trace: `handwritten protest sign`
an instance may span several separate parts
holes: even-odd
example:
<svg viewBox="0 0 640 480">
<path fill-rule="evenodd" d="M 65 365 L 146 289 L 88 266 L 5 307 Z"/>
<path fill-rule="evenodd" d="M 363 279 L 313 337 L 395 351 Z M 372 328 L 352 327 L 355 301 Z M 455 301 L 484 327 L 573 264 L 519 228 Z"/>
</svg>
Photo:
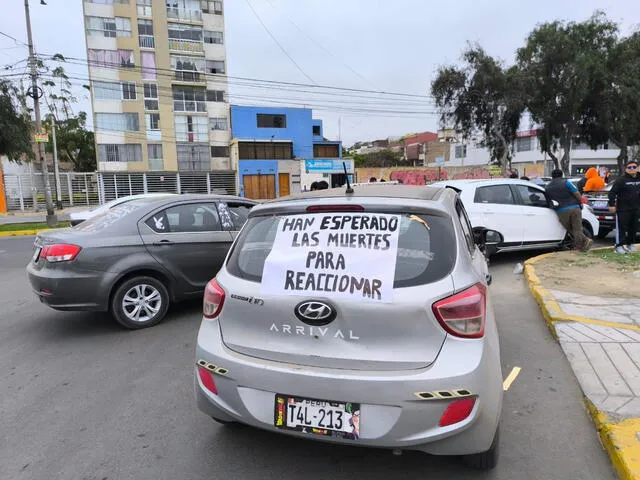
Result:
<svg viewBox="0 0 640 480">
<path fill-rule="evenodd" d="M 261 293 L 265 295 L 282 295 L 315 296 L 334 298 L 344 298 L 389 303 L 393 301 L 393 288 L 399 232 L 400 216 L 386 214 L 352 213 L 343 213 L 295 215 L 285 216 L 280 219 L 273 247 L 265 262 L 262 279 Z"/>
</svg>

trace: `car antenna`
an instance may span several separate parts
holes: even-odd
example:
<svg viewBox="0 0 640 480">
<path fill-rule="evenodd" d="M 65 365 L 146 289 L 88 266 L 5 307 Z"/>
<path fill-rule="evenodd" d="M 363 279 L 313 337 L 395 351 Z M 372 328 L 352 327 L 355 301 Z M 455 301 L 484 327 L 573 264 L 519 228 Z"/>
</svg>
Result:
<svg viewBox="0 0 640 480">
<path fill-rule="evenodd" d="M 351 187 L 349 179 L 349 174 L 347 173 L 347 169 L 346 164 L 343 160 L 343 168 L 345 173 L 347 185 L 347 188 L 345 193 L 349 194 L 353 194 L 354 192 L 353 188 Z"/>
</svg>

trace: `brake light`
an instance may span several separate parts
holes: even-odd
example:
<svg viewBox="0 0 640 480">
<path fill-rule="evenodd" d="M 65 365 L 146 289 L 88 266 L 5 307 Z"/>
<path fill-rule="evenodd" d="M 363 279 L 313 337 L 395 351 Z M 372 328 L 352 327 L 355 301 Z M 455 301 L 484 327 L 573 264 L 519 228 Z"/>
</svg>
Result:
<svg viewBox="0 0 640 480">
<path fill-rule="evenodd" d="M 203 367 L 199 366 L 198 365 L 197 369 L 199 377 L 205 387 L 208 390 L 217 395 L 218 393 L 214 378 L 212 373 Z"/>
<path fill-rule="evenodd" d="M 55 244 L 44 246 L 40 254 L 40 257 L 45 259 L 51 263 L 70 261 L 74 260 L 81 250 L 80 246 L 69 244 Z"/>
<path fill-rule="evenodd" d="M 442 327 L 449 333 L 455 336 L 465 338 L 481 338 L 484 334 L 486 310 L 486 288 L 483 284 L 479 283 L 463 291 L 434 303 L 432 308 L 435 316 Z"/>
<path fill-rule="evenodd" d="M 307 207 L 306 211 L 311 212 L 333 212 L 356 211 L 365 211 L 364 207 L 360 205 L 316 205 Z"/>
<path fill-rule="evenodd" d="M 442 427 L 457 423 L 467 418 L 470 414 L 475 404 L 475 398 L 468 398 L 455 401 L 450 404 L 449 405 L 441 417 L 439 424 Z"/>
<path fill-rule="evenodd" d="M 220 313 L 222 309 L 225 297 L 225 292 L 214 277 L 207 285 L 205 289 L 203 301 L 203 315 L 205 318 L 212 319 L 216 318 Z"/>
</svg>

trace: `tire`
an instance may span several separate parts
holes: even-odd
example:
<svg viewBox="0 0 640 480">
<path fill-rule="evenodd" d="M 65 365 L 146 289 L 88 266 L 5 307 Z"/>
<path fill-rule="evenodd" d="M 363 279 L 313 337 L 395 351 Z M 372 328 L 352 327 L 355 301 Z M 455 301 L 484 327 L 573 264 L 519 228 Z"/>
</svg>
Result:
<svg viewBox="0 0 640 480">
<path fill-rule="evenodd" d="M 228 421 L 222 420 L 212 416 L 211 418 L 217 423 L 226 426 L 232 426 L 236 425 L 236 422 L 232 421 Z"/>
<path fill-rule="evenodd" d="M 151 327 L 159 323 L 165 316 L 169 306 L 169 294 L 164 284 L 155 278 L 146 276 L 138 276 L 130 279 L 121 284 L 114 293 L 111 304 L 111 312 L 116 321 L 128 329 L 139 329 Z M 141 295 L 147 298 L 138 305 L 137 300 Z"/>
<path fill-rule="evenodd" d="M 492 469 L 497 465 L 499 456 L 499 427 L 496 431 L 492 444 L 489 450 L 485 452 L 476 454 L 466 455 L 462 457 L 462 461 L 469 467 L 480 470 L 488 470 Z"/>
<path fill-rule="evenodd" d="M 599 239 L 603 239 L 607 237 L 607 236 L 612 230 L 613 229 L 601 228 L 600 228 L 597 236 Z"/>
<path fill-rule="evenodd" d="M 594 237 L 591 225 L 590 225 L 587 223 L 583 223 L 583 233 L 587 238 L 592 239 Z"/>
</svg>

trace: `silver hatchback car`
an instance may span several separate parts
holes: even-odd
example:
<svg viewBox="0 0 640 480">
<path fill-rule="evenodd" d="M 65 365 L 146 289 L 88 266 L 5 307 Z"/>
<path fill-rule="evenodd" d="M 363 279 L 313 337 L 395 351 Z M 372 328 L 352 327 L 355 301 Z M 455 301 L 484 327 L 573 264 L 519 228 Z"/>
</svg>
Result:
<svg viewBox="0 0 640 480">
<path fill-rule="evenodd" d="M 403 450 L 417 450 L 438 455 L 461 455 L 469 466 L 487 469 L 496 466 L 498 451 L 498 429 L 503 395 L 498 333 L 488 286 L 490 279 L 486 258 L 482 251 L 489 236 L 498 242 L 499 233 L 472 229 L 462 203 L 454 190 L 443 188 L 379 185 L 347 192 L 343 189 L 325 190 L 279 199 L 254 207 L 218 274 L 206 287 L 195 359 L 195 391 L 198 408 L 221 423 L 236 422 L 297 437 L 344 444 Z"/>
</svg>

